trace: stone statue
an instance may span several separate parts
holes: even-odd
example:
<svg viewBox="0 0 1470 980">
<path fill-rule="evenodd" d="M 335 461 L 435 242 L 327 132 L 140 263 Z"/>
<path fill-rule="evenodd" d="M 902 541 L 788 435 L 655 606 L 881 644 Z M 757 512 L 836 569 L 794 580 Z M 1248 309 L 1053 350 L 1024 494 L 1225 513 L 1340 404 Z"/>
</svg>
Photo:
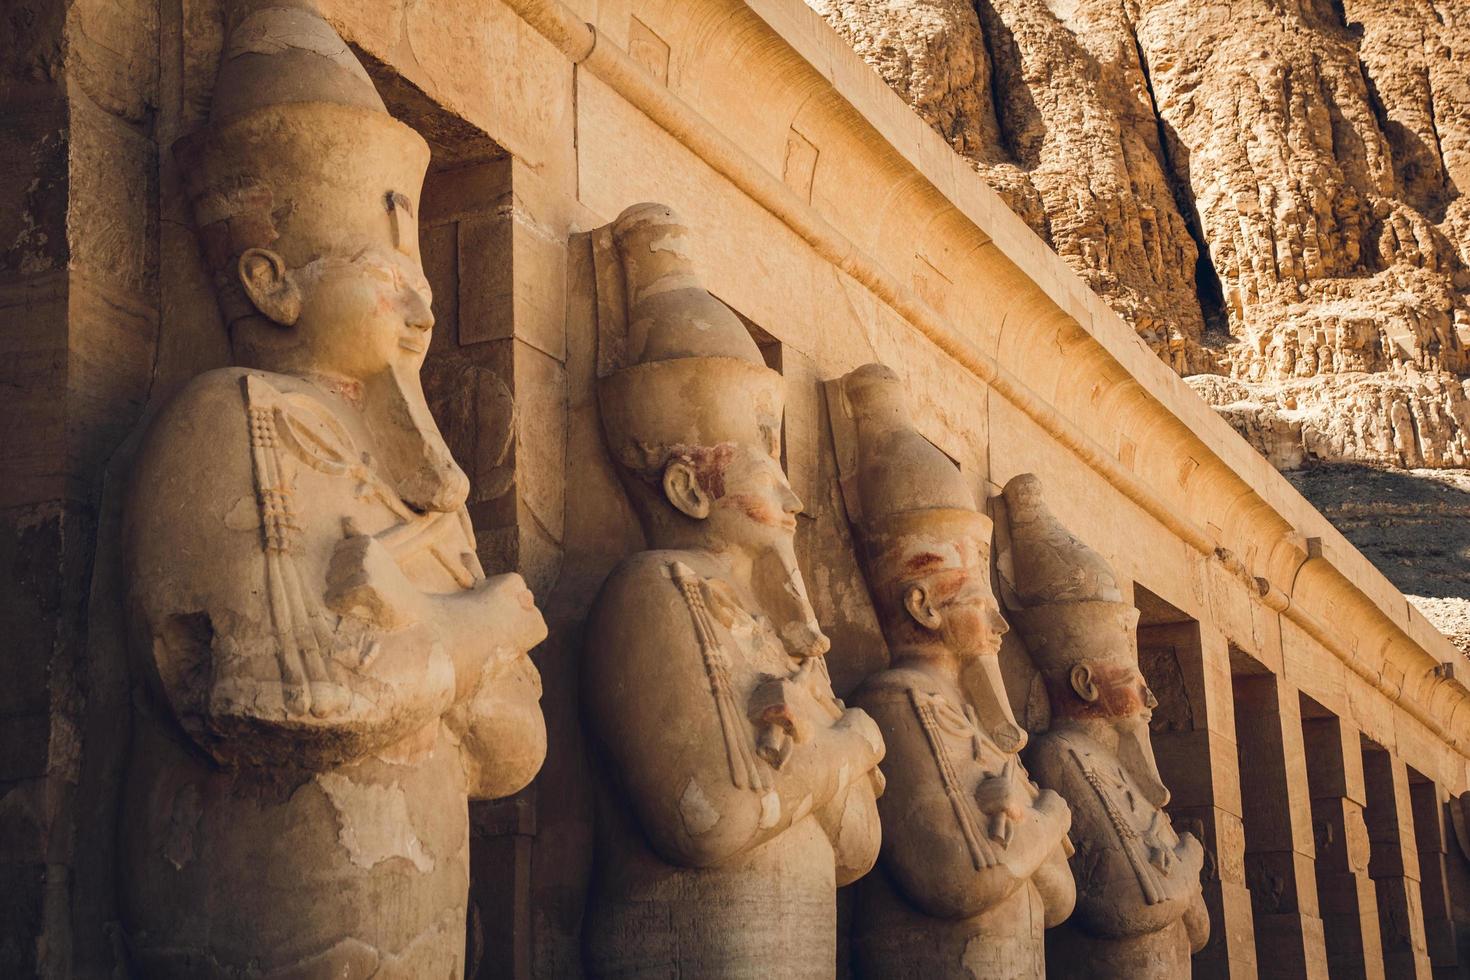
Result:
<svg viewBox="0 0 1470 980">
<path fill-rule="evenodd" d="M 1018 607 L 1011 613 L 1044 681 L 1051 707 L 1051 728 L 1033 742 L 1028 758 L 1038 783 L 1061 794 L 1072 808 L 1077 908 L 1073 918 L 1048 934 L 1048 966 L 1053 977 L 1175 978 L 1190 975 L 1190 956 L 1208 940 L 1209 924 L 1200 878 L 1204 854 L 1199 841 L 1188 833 L 1176 833 L 1164 808 L 1170 796 L 1157 771 L 1149 735 L 1149 720 L 1157 703 L 1139 671 L 1136 630 L 1138 611 L 1123 600 L 1109 565 L 1053 518 L 1043 501 L 1039 479 L 1029 474 L 1011 479 L 1003 492 L 1010 525 L 1010 576 L 1005 584 Z"/>
<path fill-rule="evenodd" d="M 891 667 L 869 678 L 854 699 L 875 718 L 885 738 L 887 790 L 878 804 L 884 830 L 879 871 L 860 883 L 854 930 L 853 973 L 865 977 L 966 977 L 1008 980 L 1045 977 L 1044 930 L 1069 916 L 1076 896 L 1068 864 L 1070 811 L 1059 795 L 1031 784 L 1017 755 L 1027 738 L 1011 712 L 996 656 L 1006 627 L 990 587 L 991 520 L 976 510 L 972 493 L 954 464 L 912 427 L 899 378 L 885 366 L 873 364 L 854 371 L 841 381 L 842 407 L 855 423 L 856 461 L 849 517 L 857 524 L 867 576 L 891 655 Z"/>
<path fill-rule="evenodd" d="M 878 851 L 881 738 L 870 717 L 834 698 L 823 656 L 830 644 L 816 623 L 794 554 L 795 515 L 802 509 L 779 464 L 784 380 L 767 366 L 739 318 L 700 286 L 687 253 L 686 230 L 667 207 L 645 203 L 623 212 L 611 233 L 624 273 L 628 318 L 627 364 L 600 381 L 599 397 L 606 440 L 653 549 L 630 556 L 609 575 L 590 617 L 583 671 L 585 712 L 606 764 L 604 797 L 598 813 L 598 861 L 586 928 L 587 965 L 593 976 L 831 977 L 835 970 L 835 890 L 869 871 Z"/>
<path fill-rule="evenodd" d="M 308 8 L 272 7 L 247 16 L 226 45 L 208 128 L 178 146 L 200 238 L 231 336 L 235 366 L 198 376 L 160 411 L 143 436 L 125 507 L 124 555 L 138 706 L 123 815 L 121 888 L 127 944 L 139 977 L 458 977 L 464 970 L 469 835 L 466 797 L 496 797 L 519 790 L 536 774 L 546 749 L 538 675 L 525 653 L 545 637 L 545 625 L 519 575 L 484 576 L 463 502 L 469 486 L 429 415 L 419 380 L 433 319 L 418 250 L 417 199 L 430 154 L 424 139 L 390 117 L 361 65 L 327 23 Z"/>
</svg>

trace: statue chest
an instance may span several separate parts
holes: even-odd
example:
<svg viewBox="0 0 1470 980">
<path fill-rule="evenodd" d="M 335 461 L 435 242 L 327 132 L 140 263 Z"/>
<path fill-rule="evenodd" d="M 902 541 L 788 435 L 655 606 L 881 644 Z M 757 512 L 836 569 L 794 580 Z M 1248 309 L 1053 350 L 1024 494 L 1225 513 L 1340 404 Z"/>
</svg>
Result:
<svg viewBox="0 0 1470 980">
<path fill-rule="evenodd" d="M 324 573 L 338 542 L 354 534 L 371 534 L 384 544 L 411 581 L 426 592 L 445 593 L 472 586 L 483 574 L 475 553 L 473 532 L 466 511 L 418 513 L 403 502 L 360 434 L 313 397 L 279 390 L 260 377 L 248 376 L 245 385 L 254 496 L 253 510 L 242 503 L 232 512 L 237 529 L 255 529 L 265 552 L 302 565 L 302 573 L 313 578 Z"/>
<path fill-rule="evenodd" d="M 1100 753 L 1073 749 L 1080 775 L 1093 791 L 1104 818 L 1119 837 L 1128 840 L 1137 840 L 1150 847 L 1173 847 L 1179 842 L 1167 815 L 1145 797 L 1142 791 L 1117 759 Z"/>
<path fill-rule="evenodd" d="M 952 699 L 942 694 L 911 690 L 909 696 L 931 751 L 942 764 L 953 768 L 958 779 L 971 789 L 982 780 L 1000 775 L 1009 762 L 1019 766 L 1014 756 L 1002 752 L 980 729 L 975 711 L 969 704 Z"/>
</svg>

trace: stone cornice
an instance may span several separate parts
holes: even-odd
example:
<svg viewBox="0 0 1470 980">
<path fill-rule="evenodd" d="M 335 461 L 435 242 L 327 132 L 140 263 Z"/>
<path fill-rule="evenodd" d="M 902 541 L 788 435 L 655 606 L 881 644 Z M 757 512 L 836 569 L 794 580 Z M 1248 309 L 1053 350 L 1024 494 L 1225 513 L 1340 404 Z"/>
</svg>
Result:
<svg viewBox="0 0 1470 980">
<path fill-rule="evenodd" d="M 843 214 L 813 204 L 560 0 L 502 0 L 574 63 L 601 81 L 792 230 L 820 256 L 869 290 L 917 330 L 1106 479 L 1115 488 L 1198 552 L 1238 573 L 1255 598 L 1299 627 L 1378 691 L 1468 758 L 1470 745 L 1454 732 L 1470 704 L 1470 692 L 1454 674 L 1459 655 L 1377 570 L 1139 340 L 1135 333 L 1017 218 L 950 147 L 903 104 L 819 17 L 799 0 L 692 0 L 669 18 L 689 26 L 688 48 L 708 41 L 711 25 L 738 32 L 741 54 L 769 69 L 763 76 L 746 69 L 747 96 L 775 115 L 824 115 L 827 125 L 842 124 L 882 162 L 890 198 L 879 202 L 859 194 Z M 859 240 L 888 217 L 898 199 L 909 216 L 905 229 L 937 226 L 959 252 L 955 266 L 989 274 L 1013 305 L 990 336 L 960 328 Z M 1099 441 L 1099 431 L 1131 433 L 1127 463 Z"/>
</svg>

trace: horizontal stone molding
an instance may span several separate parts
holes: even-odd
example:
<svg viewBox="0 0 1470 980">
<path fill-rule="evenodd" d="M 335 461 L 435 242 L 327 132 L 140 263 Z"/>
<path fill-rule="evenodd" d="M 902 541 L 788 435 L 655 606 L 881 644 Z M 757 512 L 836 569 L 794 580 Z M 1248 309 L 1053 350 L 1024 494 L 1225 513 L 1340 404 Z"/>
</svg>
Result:
<svg viewBox="0 0 1470 980">
<path fill-rule="evenodd" d="M 1275 472 L 1138 340 L 1134 332 L 1011 215 L 974 173 L 934 174 L 931 162 L 954 153 L 891 93 L 874 93 L 864 77 L 872 73 L 854 53 L 823 44 L 820 55 L 853 64 L 818 66 L 814 58 L 827 26 L 798 0 L 758 0 L 747 5 L 771 30 L 828 78 L 838 96 L 854 106 L 841 80 L 864 86 L 863 100 L 888 97 L 899 106 L 880 120 L 862 116 L 915 170 L 904 179 L 920 179 L 971 223 L 979 245 L 991 243 L 1033 280 L 1058 284 L 1053 300 L 1096 347 L 1068 352 L 1069 357 L 1104 357 L 1132 376 L 1151 433 L 1200 444 L 1214 458 L 1216 479 L 1235 480 L 1235 506 L 1282 529 L 1281 538 L 1292 543 L 1310 535 L 1331 542 L 1300 562 L 1276 562 L 1249 592 L 1292 622 L 1374 688 L 1469 760 L 1470 744 L 1453 732 L 1453 721 L 1470 701 L 1470 690 L 1441 665 L 1459 658 L 1449 643 L 1409 608 L 1406 600 Z M 987 352 L 980 349 L 920 295 L 819 213 L 813 204 L 769 170 L 560 0 L 501 0 L 571 61 L 600 80 L 805 241 L 816 253 L 873 293 L 918 331 L 1104 477 L 1113 487 L 1201 554 L 1216 560 L 1222 544 L 1214 533 L 1179 513 L 1176 506 Z M 1329 625 L 1311 607 L 1313 594 L 1296 592 L 1302 567 L 1310 563 L 1329 564 L 1350 606 Z M 1416 664 L 1416 673 L 1382 669 L 1390 649 Z M 987 232 L 981 211 L 1003 226 Z"/>
</svg>

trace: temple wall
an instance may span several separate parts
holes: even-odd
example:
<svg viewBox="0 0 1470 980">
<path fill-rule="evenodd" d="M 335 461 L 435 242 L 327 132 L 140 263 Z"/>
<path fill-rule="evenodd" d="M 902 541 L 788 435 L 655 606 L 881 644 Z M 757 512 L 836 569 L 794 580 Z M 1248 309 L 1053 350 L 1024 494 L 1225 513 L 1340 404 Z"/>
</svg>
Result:
<svg viewBox="0 0 1470 980">
<path fill-rule="evenodd" d="M 605 575 L 643 539 L 605 451 L 597 411 L 597 230 L 640 200 L 669 204 L 687 224 L 704 285 L 739 314 L 789 388 L 783 464 L 805 504 L 797 545 L 819 619 L 830 635 L 833 685 L 843 696 L 887 659 L 843 510 L 824 382 L 876 360 L 904 378 L 919 426 L 990 502 L 1016 474 L 1041 475 L 1056 516 L 1110 563 L 1142 612 L 1143 671 L 1162 701 L 1153 726 L 1175 820 L 1203 837 L 1214 939 L 1195 959 L 1198 975 L 1251 976 L 1269 960 L 1318 976 L 1338 957 L 1381 957 L 1380 977 L 1464 964 L 1463 861 L 1442 804 L 1470 789 L 1470 666 L 1349 543 L 1170 371 L 801 0 L 322 0 L 325 14 L 363 58 L 391 111 L 425 135 L 436 153 L 423 200 L 423 250 L 438 322 L 425 385 L 448 440 L 475 482 L 470 504 L 487 570 L 520 570 L 546 613 L 551 636 L 533 655 L 544 677 L 550 753 L 539 779 L 518 797 L 473 807 L 473 877 L 483 977 L 574 976 L 591 854 L 592 791 L 576 696 L 583 619 Z M 15 882 L 0 909 L 0 973 L 103 976 L 110 968 L 108 852 L 93 834 L 116 789 L 114 733 L 127 730 L 116 636 L 109 636 L 106 462 L 126 470 L 125 434 L 145 410 L 228 355 L 167 146 L 204 119 L 224 25 L 209 0 L 134 3 L 117 23 L 78 0 L 72 20 L 52 25 L 50 82 L 10 85 L 1 112 L 35 138 L 0 140 L 8 173 L 0 191 L 46 223 L 46 246 L 0 265 L 11 428 L 3 490 L 17 642 L 0 657 L 11 680 L 0 694 L 0 875 Z M 1016 717 L 1038 731 L 1047 721 L 1024 646 L 1011 637 L 1002 654 Z M 101 35 L 131 39 L 126 71 L 101 72 L 86 45 Z M 1440 904 L 1422 902 L 1428 860 Z"/>
</svg>

